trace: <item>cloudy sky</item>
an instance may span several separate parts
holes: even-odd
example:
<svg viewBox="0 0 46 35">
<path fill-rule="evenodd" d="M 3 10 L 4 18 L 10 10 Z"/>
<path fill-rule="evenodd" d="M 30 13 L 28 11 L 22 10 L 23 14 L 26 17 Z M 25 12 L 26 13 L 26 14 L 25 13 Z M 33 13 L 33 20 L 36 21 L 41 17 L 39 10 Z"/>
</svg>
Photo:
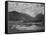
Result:
<svg viewBox="0 0 46 35">
<path fill-rule="evenodd" d="M 13 2 L 8 2 L 8 12 L 15 11 L 22 12 L 23 13 L 34 14 L 35 13 L 36 14 L 40 12 L 44 13 L 44 5 L 43 4 L 31 3 L 25 3 Z"/>
</svg>

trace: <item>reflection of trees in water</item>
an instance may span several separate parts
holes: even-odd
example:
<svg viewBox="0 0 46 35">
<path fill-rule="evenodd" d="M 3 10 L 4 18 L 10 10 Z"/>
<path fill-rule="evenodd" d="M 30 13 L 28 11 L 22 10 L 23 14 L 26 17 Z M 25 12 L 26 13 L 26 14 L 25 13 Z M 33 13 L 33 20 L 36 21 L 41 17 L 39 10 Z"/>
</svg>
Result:
<svg viewBox="0 0 46 35">
<path fill-rule="evenodd" d="M 14 23 L 9 23 L 10 26 L 11 24 L 11 29 L 18 29 L 22 30 L 23 29 L 24 30 L 25 28 L 25 30 L 29 28 L 29 29 L 33 30 L 32 29 L 34 30 L 34 27 L 35 25 L 35 29 L 44 29 L 44 28 L 41 23 L 29 23 L 17 22 L 12 22 Z M 19 23 L 20 23 L 20 24 L 19 25 Z"/>
</svg>

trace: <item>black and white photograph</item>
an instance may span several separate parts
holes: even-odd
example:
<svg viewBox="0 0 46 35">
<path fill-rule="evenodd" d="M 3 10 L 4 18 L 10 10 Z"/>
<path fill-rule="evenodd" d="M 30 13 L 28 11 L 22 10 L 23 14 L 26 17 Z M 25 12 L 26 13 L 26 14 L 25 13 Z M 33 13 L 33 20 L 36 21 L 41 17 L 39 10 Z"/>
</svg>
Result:
<svg viewBox="0 0 46 35">
<path fill-rule="evenodd" d="M 41 32 L 45 32 L 45 3 L 37 2 L 32 2 L 20 1 L 5 1 L 5 33 L 8 34 L 12 34 L 25 33 L 32 33 Z"/>
</svg>

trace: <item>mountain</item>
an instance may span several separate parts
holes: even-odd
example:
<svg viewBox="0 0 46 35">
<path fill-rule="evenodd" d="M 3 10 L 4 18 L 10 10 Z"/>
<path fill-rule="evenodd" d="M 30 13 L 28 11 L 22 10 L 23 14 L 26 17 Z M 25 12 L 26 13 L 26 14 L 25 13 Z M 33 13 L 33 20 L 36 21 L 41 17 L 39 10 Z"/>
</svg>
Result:
<svg viewBox="0 0 46 35">
<path fill-rule="evenodd" d="M 15 11 L 11 11 L 13 12 L 8 12 L 9 20 L 10 21 L 15 21 L 20 19 L 22 17 L 20 15 L 22 14 Z"/>
<path fill-rule="evenodd" d="M 39 20 L 39 22 L 44 20 L 44 15 L 40 14 L 39 14 L 34 18 L 26 14 L 23 14 L 16 11 L 11 11 L 13 12 L 8 12 L 9 19 L 7 20 L 12 21 L 14 21 L 23 20 L 27 22 L 27 21 L 34 22 L 38 22 Z"/>
</svg>

